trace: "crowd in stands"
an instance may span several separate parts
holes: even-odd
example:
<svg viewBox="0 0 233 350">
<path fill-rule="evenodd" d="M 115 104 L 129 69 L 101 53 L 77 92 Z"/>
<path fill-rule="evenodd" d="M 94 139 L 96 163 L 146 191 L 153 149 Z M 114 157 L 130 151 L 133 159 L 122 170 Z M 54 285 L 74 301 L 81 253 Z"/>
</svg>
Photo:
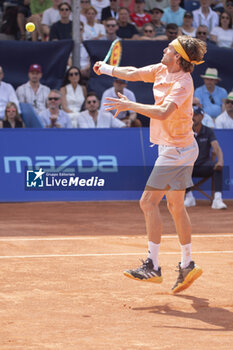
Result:
<svg viewBox="0 0 233 350">
<path fill-rule="evenodd" d="M 30 104 L 33 108 L 44 127 L 86 128 L 95 127 L 139 127 L 143 125 L 135 113 L 131 111 L 121 113 L 117 120 L 113 118 L 113 114 L 104 110 L 105 97 L 117 97 L 118 92 L 123 93 L 131 100 L 136 101 L 134 93 L 127 88 L 127 82 L 119 79 L 113 80 L 113 85 L 103 93 L 101 102 L 95 93 L 87 90 L 90 73 L 90 58 L 83 44 L 83 40 L 108 40 L 112 41 L 118 38 L 125 40 L 166 40 L 171 41 L 179 35 L 187 35 L 198 38 L 212 45 L 233 49 L 233 0 L 202 0 L 198 1 L 166 0 L 80 0 L 80 19 L 80 68 L 72 66 L 72 55 L 69 59 L 63 83 L 59 90 L 52 90 L 47 86 L 40 83 L 43 73 L 40 65 L 33 61 L 28 70 L 28 81 L 14 89 L 11 85 L 4 81 L 4 72 L 0 66 L 0 127 L 24 127 L 21 112 L 20 102 Z M 65 39 L 72 39 L 72 1 L 52 0 L 0 0 L 1 20 L 0 40 L 50 41 Z M 208 68 L 202 77 L 203 85 L 195 89 L 194 98 L 194 104 L 203 110 L 202 124 L 212 128 L 233 128 L 232 102 L 233 98 L 232 92 L 218 86 L 222 74 L 215 68 Z M 30 34 L 24 30 L 26 22 L 35 22 L 36 30 Z"/>
</svg>

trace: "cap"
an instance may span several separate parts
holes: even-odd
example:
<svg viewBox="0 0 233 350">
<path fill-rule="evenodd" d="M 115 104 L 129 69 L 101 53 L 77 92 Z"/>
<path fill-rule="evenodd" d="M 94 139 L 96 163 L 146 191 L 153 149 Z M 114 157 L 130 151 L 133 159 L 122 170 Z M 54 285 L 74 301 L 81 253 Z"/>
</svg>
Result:
<svg viewBox="0 0 233 350">
<path fill-rule="evenodd" d="M 30 72 L 35 71 L 41 73 L 42 73 L 42 69 L 40 65 L 36 64 L 32 64 L 31 66 L 30 64 L 29 71 Z"/>
<path fill-rule="evenodd" d="M 118 82 L 124 84 L 128 83 L 127 82 L 127 81 L 122 79 L 116 78 L 114 78 L 114 82 Z"/>
<path fill-rule="evenodd" d="M 233 101 L 233 91 L 229 93 L 227 97 L 227 100 L 229 100 Z"/>
<path fill-rule="evenodd" d="M 184 15 L 184 17 L 188 17 L 193 18 L 193 16 L 192 12 L 186 11 Z"/>
<path fill-rule="evenodd" d="M 204 112 L 202 108 L 198 106 L 193 106 L 193 111 L 194 115 L 199 114 L 204 115 Z"/>
<path fill-rule="evenodd" d="M 153 13 L 155 11 L 153 10 L 158 10 L 162 13 L 164 13 L 164 12 L 163 8 L 158 5 L 155 5 L 155 7 L 152 7 L 154 8 L 150 10 L 150 13 Z"/>
</svg>

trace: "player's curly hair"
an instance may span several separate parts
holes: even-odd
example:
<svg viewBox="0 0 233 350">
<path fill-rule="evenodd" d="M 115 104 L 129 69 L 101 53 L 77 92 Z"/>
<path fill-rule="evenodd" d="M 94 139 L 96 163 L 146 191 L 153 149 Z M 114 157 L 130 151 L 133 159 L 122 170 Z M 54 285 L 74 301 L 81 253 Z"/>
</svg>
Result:
<svg viewBox="0 0 233 350">
<path fill-rule="evenodd" d="M 177 40 L 178 39 L 183 48 L 187 54 L 191 61 L 194 60 L 198 62 L 202 60 L 207 50 L 206 48 L 206 44 L 204 41 L 188 36 L 184 35 L 182 36 L 178 36 Z M 194 68 L 194 64 L 191 63 L 180 57 L 180 65 L 183 71 L 186 72 L 192 72 Z"/>
</svg>

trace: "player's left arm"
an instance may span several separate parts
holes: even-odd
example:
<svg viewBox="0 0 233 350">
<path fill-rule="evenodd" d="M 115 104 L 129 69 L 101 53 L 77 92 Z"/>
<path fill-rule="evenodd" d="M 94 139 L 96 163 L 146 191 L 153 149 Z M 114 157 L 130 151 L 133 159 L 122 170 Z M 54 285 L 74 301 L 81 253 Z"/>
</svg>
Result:
<svg viewBox="0 0 233 350">
<path fill-rule="evenodd" d="M 121 112 L 131 110 L 137 113 L 142 114 L 152 119 L 163 120 L 164 120 L 170 115 L 177 109 L 177 105 L 174 102 L 166 101 L 161 105 L 151 105 L 143 104 L 131 101 L 125 96 L 119 93 L 118 92 L 119 99 L 113 98 L 107 98 L 105 99 L 109 102 L 103 105 L 107 106 L 106 110 L 108 111 L 116 109 L 117 110 L 114 116 L 115 117 Z"/>
<path fill-rule="evenodd" d="M 213 147 L 213 152 L 215 153 L 217 157 L 217 161 L 214 167 L 217 170 L 221 170 L 223 168 L 224 162 L 223 157 L 223 153 L 219 144 L 217 140 L 213 140 L 211 143 L 212 149 Z"/>
</svg>

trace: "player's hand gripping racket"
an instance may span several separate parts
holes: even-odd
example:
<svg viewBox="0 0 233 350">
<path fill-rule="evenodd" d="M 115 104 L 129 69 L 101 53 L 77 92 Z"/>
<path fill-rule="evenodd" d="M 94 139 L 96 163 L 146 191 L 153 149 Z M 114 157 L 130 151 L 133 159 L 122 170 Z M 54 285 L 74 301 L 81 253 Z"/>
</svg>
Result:
<svg viewBox="0 0 233 350">
<path fill-rule="evenodd" d="M 103 61 L 105 63 L 109 62 L 110 65 L 115 66 L 119 66 L 122 54 L 122 46 L 121 39 L 118 39 L 114 40 L 106 56 Z"/>
</svg>

